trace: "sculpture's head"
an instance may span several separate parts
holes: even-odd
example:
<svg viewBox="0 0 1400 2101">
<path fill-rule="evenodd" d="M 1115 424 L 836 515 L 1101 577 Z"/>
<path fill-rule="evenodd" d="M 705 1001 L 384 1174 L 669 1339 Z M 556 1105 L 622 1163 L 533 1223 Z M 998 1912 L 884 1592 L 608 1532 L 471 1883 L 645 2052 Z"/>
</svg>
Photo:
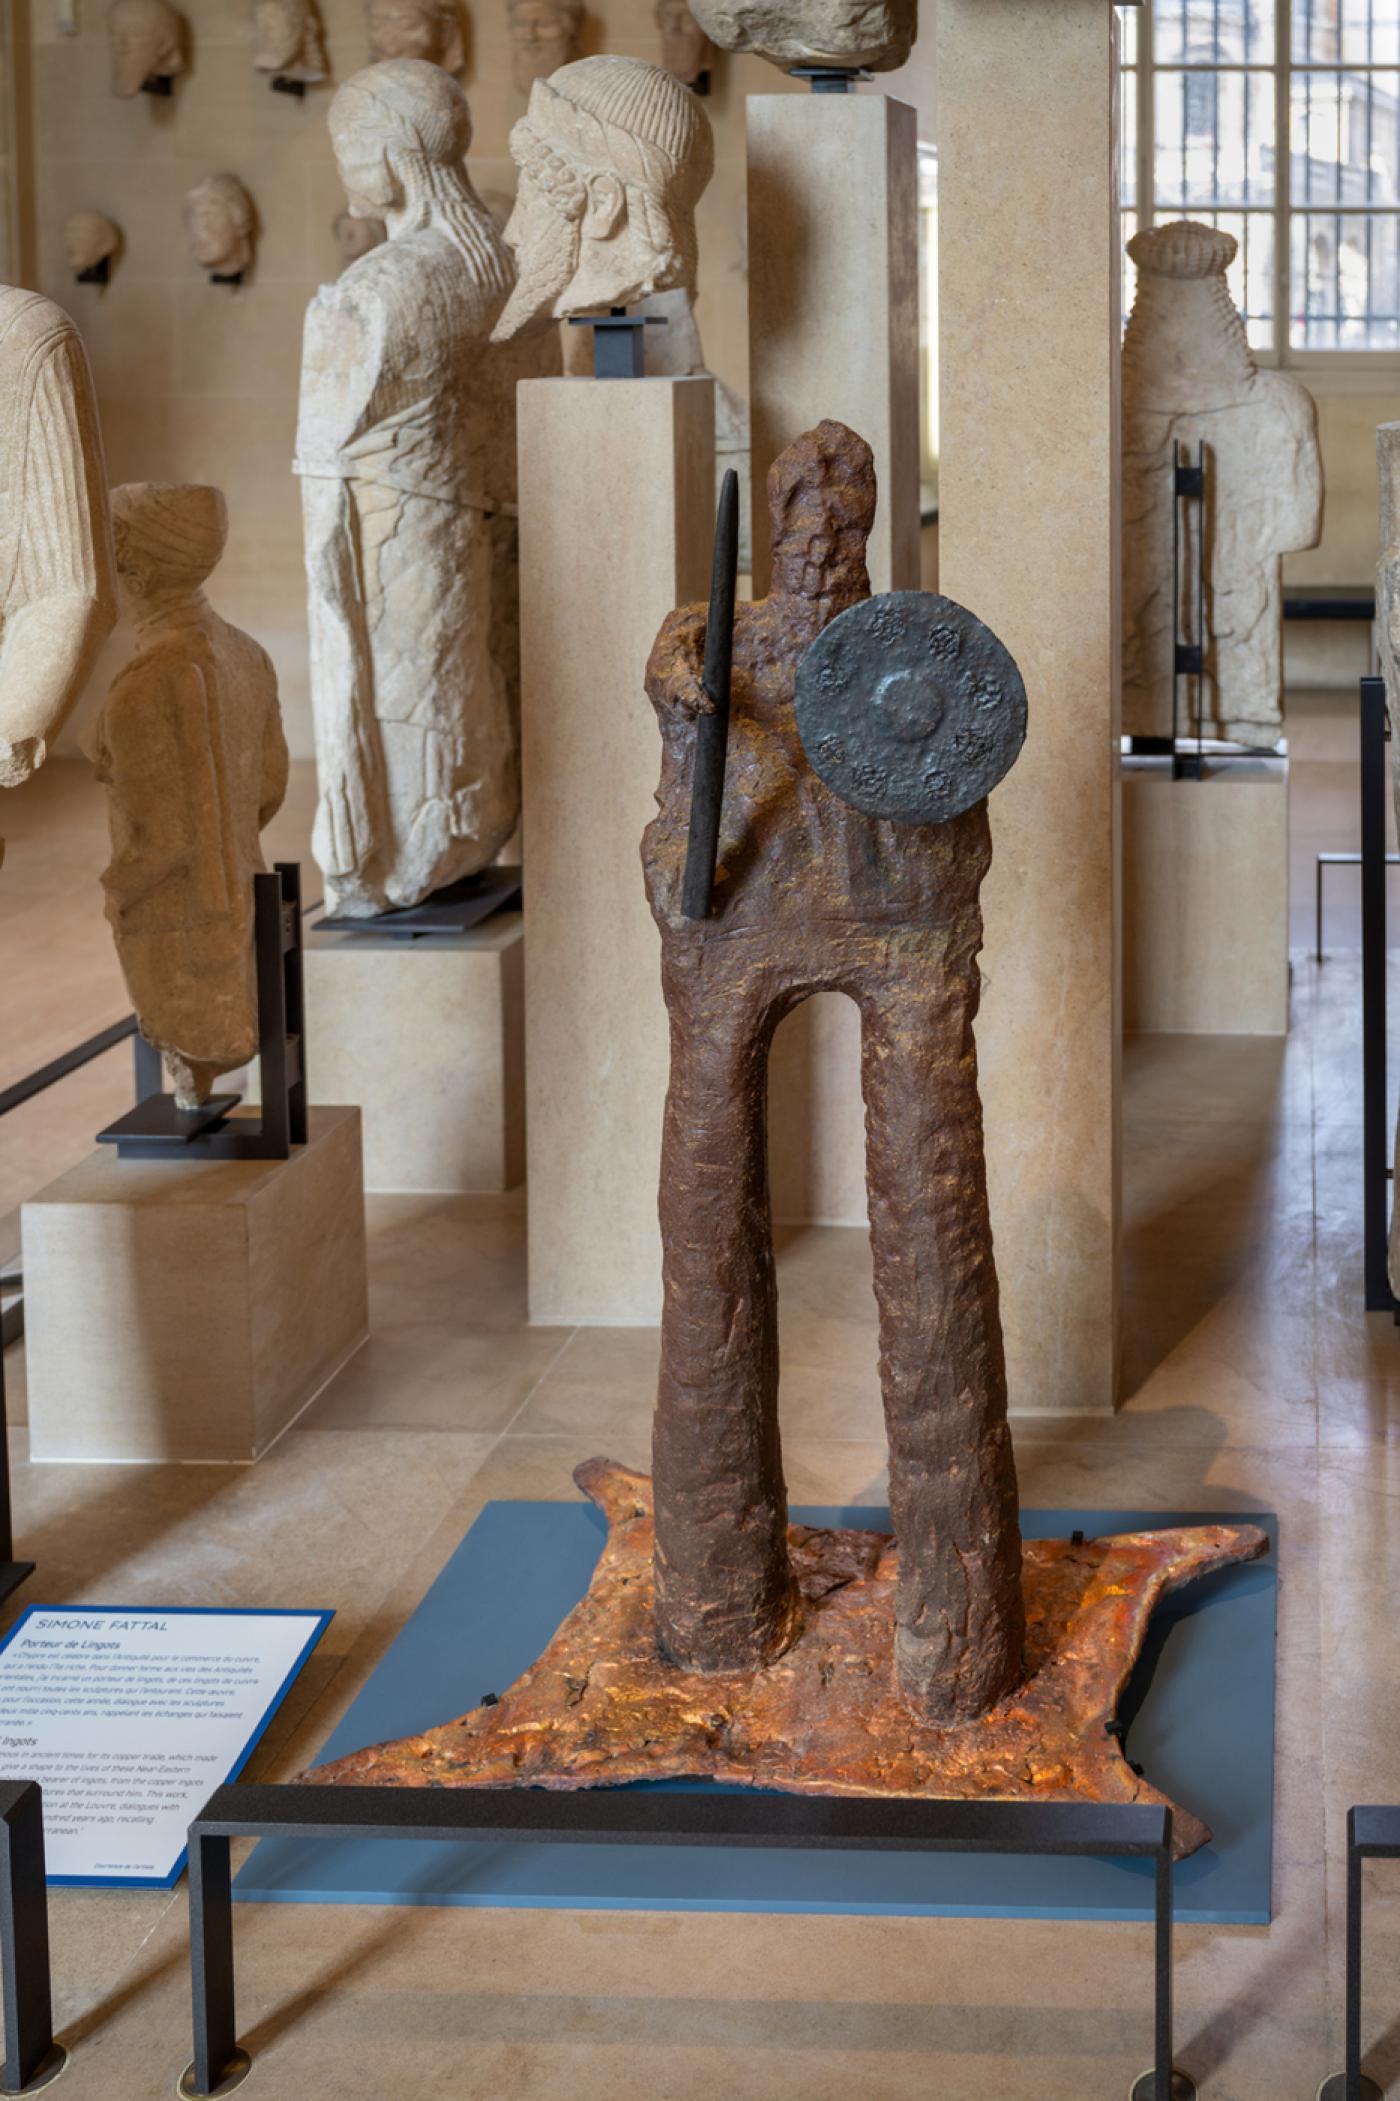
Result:
<svg viewBox="0 0 1400 2101">
<path fill-rule="evenodd" d="M 136 96 L 147 79 L 178 75 L 185 70 L 183 20 L 168 0 L 113 0 L 107 16 L 112 65 L 111 85 L 113 94 L 124 99 Z"/>
<path fill-rule="evenodd" d="M 660 36 L 662 65 L 685 84 L 692 85 L 704 69 L 711 55 L 710 39 L 695 18 L 687 0 L 656 0 L 655 17 Z"/>
<path fill-rule="evenodd" d="M 237 176 L 221 172 L 207 177 L 185 195 L 184 214 L 190 253 L 201 268 L 224 275 L 236 275 L 247 269 L 252 259 L 252 238 L 257 218 L 251 197 Z"/>
<path fill-rule="evenodd" d="M 311 0 L 255 0 L 253 15 L 253 65 L 256 70 L 277 74 L 294 67 L 324 79 L 326 71 L 326 56 L 320 22 Z"/>
<path fill-rule="evenodd" d="M 151 612 L 160 601 L 198 591 L 221 559 L 227 536 L 227 508 L 222 492 L 211 486 L 143 482 L 120 485 L 111 492 L 111 517 L 119 594 L 124 612 L 137 619 Z"/>
<path fill-rule="evenodd" d="M 328 124 L 335 159 L 352 214 L 372 218 L 404 209 L 422 194 L 432 169 L 459 169 L 472 141 L 472 125 L 465 95 L 451 74 L 429 61 L 402 57 L 377 64 L 353 74 L 337 92 L 329 109 Z"/>
<path fill-rule="evenodd" d="M 732 52 L 753 52 L 786 70 L 799 66 L 827 66 L 887 71 L 907 62 L 917 30 L 917 0 L 790 0 L 786 6 L 774 6 L 774 0 L 691 0 L 696 19 L 718 47 Z"/>
<path fill-rule="evenodd" d="M 520 174 L 517 200 L 507 231 L 518 274 L 516 287 L 493 335 L 500 341 L 586 309 L 625 305 L 654 292 L 679 287 L 694 289 L 696 261 L 694 209 L 713 171 L 713 138 L 703 106 L 672 74 L 643 60 L 600 55 L 578 61 L 532 87 L 528 112 L 511 131 L 511 151 Z"/>
<path fill-rule="evenodd" d="M 370 55 L 373 62 L 412 58 L 435 64 L 452 73 L 460 72 L 466 60 L 459 0 L 367 0 Z"/>
<path fill-rule="evenodd" d="M 865 440 L 840 422 L 826 420 L 797 439 L 772 463 L 766 484 L 771 523 L 772 591 L 774 595 L 849 601 L 866 597 L 871 591 L 865 552 L 876 514 L 877 488 L 873 452 Z"/>
<path fill-rule="evenodd" d="M 101 262 L 115 254 L 120 244 L 121 236 L 118 227 L 102 213 L 84 210 L 70 215 L 64 222 L 63 236 L 66 259 L 76 272 L 83 272 L 97 267 Z"/>
<path fill-rule="evenodd" d="M 339 213 L 331 225 L 340 255 L 342 270 L 385 241 L 387 228 L 381 217 L 358 215 L 347 209 Z"/>
<path fill-rule="evenodd" d="M 528 95 L 535 81 L 544 78 L 576 58 L 583 14 L 582 0 L 506 0 L 507 24 L 513 50 L 513 79 L 518 91 Z"/>
<path fill-rule="evenodd" d="M 1200 222 L 1179 220 L 1140 231 L 1127 243 L 1129 255 L 1143 274 L 1181 280 L 1223 279 L 1237 254 L 1238 242 L 1234 236 Z"/>
</svg>

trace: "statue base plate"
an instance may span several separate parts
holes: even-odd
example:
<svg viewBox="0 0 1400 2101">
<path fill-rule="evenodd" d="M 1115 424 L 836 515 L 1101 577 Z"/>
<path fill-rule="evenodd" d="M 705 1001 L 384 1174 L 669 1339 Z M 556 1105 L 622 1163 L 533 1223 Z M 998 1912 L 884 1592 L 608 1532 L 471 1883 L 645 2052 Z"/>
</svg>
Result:
<svg viewBox="0 0 1400 2101">
<path fill-rule="evenodd" d="M 1126 1759 L 1111 1725 L 1158 1599 L 1196 1577 L 1267 1553 L 1267 1536 L 1255 1526 L 1214 1526 L 1024 1543 L 1029 1675 L 1019 1692 L 972 1725 L 944 1730 L 919 1721 L 898 1693 L 893 1670 L 894 1593 L 899 1551 L 887 1533 L 790 1527 L 790 1552 L 804 1600 L 804 1629 L 786 1654 L 762 1671 L 704 1674 L 679 1670 L 659 1656 L 652 1627 L 652 1486 L 647 1478 L 606 1460 L 589 1460 L 574 1477 L 608 1519 L 608 1540 L 587 1592 L 532 1667 L 497 1700 L 437 1729 L 345 1756 L 307 1776 L 323 1784 L 576 1787 L 684 1777 L 823 1794 L 887 1794 L 1011 1800 L 1164 1801 Z M 1210 1832 L 1190 1810 L 1175 1809 L 1178 1858 L 1205 1844 Z"/>
</svg>

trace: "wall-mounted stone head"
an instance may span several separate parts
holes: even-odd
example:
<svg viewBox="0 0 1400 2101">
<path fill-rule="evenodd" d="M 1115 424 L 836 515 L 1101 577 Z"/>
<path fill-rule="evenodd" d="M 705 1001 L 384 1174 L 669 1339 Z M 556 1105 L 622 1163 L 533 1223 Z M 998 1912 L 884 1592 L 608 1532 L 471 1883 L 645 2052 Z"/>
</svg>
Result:
<svg viewBox="0 0 1400 2101">
<path fill-rule="evenodd" d="M 253 15 L 253 42 L 252 63 L 256 70 L 289 80 L 314 83 L 326 80 L 328 72 L 323 29 L 313 0 L 255 0 Z"/>
<path fill-rule="evenodd" d="M 238 178 L 225 172 L 208 176 L 185 195 L 184 215 L 190 253 L 194 260 L 212 275 L 231 278 L 239 276 L 251 265 L 256 216 L 251 196 Z"/>
<path fill-rule="evenodd" d="M 656 0 L 655 17 L 660 36 L 662 65 L 688 86 L 693 86 L 710 63 L 714 51 L 709 38 L 696 19 L 687 0 Z"/>
<path fill-rule="evenodd" d="M 342 270 L 385 241 L 387 231 L 382 217 L 358 215 L 347 208 L 337 215 L 331 226 L 339 251 Z"/>
<path fill-rule="evenodd" d="M 120 485 L 111 492 L 111 512 L 119 597 L 123 613 L 138 622 L 147 621 L 174 602 L 199 592 L 223 555 L 228 529 L 227 506 L 222 492 L 213 486 L 142 482 Z"/>
<path fill-rule="evenodd" d="M 589 309 L 620 306 L 671 287 L 694 288 L 696 267 L 695 207 L 714 170 L 713 137 L 703 106 L 671 73 L 647 62 L 615 55 L 583 59 L 534 84 L 527 113 L 511 131 L 511 151 L 520 174 L 517 201 L 507 232 L 519 278 L 494 334 L 498 341 Z"/>
<path fill-rule="evenodd" d="M 755 53 L 787 71 L 803 65 L 885 71 L 904 65 L 909 56 L 917 30 L 917 0 L 691 0 L 696 20 L 722 50 Z"/>
<path fill-rule="evenodd" d="M 581 0 L 506 0 L 507 24 L 513 50 L 513 80 L 518 91 L 528 95 L 535 80 L 545 78 L 577 58 L 583 11 Z"/>
<path fill-rule="evenodd" d="M 63 236 L 66 259 L 76 275 L 81 279 L 96 271 L 116 253 L 121 243 L 120 229 L 108 218 L 97 211 L 83 210 L 70 215 L 64 222 Z"/>
<path fill-rule="evenodd" d="M 455 74 L 465 65 L 465 44 L 458 0 L 366 0 L 371 62 L 403 58 L 424 60 Z"/>
<path fill-rule="evenodd" d="M 114 95 L 125 100 L 138 95 L 147 81 L 168 79 L 186 71 L 184 21 L 167 0 L 113 0 L 107 17 L 112 63 L 111 88 Z"/>
</svg>

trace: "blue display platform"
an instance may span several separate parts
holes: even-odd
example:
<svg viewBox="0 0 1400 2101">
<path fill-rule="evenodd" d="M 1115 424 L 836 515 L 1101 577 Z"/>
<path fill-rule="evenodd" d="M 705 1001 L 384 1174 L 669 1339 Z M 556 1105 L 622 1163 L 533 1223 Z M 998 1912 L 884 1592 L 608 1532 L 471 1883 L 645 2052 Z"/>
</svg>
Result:
<svg viewBox="0 0 1400 2101">
<path fill-rule="evenodd" d="M 1150 1861 L 678 1847 L 463 1844 L 262 1839 L 239 1873 L 233 1894 L 244 1901 L 1041 1917 L 1128 1920 L 1152 1916 L 1153 1869 Z M 1277 1519 L 1267 1514 L 1023 1510 L 1027 1537 L 1105 1534 L 1194 1524 L 1253 1523 L 1269 1531 L 1272 1553 L 1264 1562 L 1224 1570 L 1165 1600 L 1122 1708 L 1130 1755 L 1158 1788 L 1212 1825 L 1214 1841 L 1176 1870 L 1177 1917 L 1189 1922 L 1267 1924 L 1270 1920 Z M 605 1539 L 605 1520 L 591 1504 L 496 1502 L 488 1504 L 319 1755 L 326 1761 L 443 1723 L 503 1689 L 534 1662 L 586 1588 Z M 803 1508 L 793 1518 L 810 1525 L 889 1529 L 888 1511 L 868 1508 Z M 713 1783 L 643 1783 L 689 1789 Z"/>
</svg>

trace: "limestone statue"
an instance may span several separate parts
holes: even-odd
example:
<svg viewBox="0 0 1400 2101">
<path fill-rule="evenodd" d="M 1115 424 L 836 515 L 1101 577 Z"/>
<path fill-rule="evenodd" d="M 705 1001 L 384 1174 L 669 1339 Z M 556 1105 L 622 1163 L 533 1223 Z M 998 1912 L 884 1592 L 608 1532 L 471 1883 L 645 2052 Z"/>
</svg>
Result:
<svg viewBox="0 0 1400 2101">
<path fill-rule="evenodd" d="M 1323 486 L 1313 398 L 1295 378 L 1257 366 L 1225 278 L 1238 246 L 1233 236 L 1194 221 L 1178 221 L 1138 233 L 1128 246 L 1140 274 L 1122 353 L 1123 547 L 1123 730 L 1131 735 L 1171 736 L 1175 642 L 1197 566 L 1196 521 L 1204 513 L 1205 623 L 1204 643 L 1206 672 L 1199 680 L 1204 735 L 1261 746 L 1276 743 L 1282 724 L 1282 555 L 1316 545 L 1322 528 Z M 1193 464 L 1204 441 L 1207 491 L 1204 506 L 1183 503 L 1179 571 L 1182 607 L 1171 602 L 1177 517 L 1173 463 Z"/>
<path fill-rule="evenodd" d="M 887 71 L 903 65 L 911 54 L 917 27 L 917 0 L 690 0 L 695 19 L 719 48 L 734 52 L 753 52 L 785 70 L 805 66 Z"/>
<path fill-rule="evenodd" d="M 111 92 L 121 99 L 129 99 L 144 91 L 169 94 L 171 80 L 186 71 L 184 20 L 167 0 L 113 0 L 107 16 L 112 65 Z"/>
<path fill-rule="evenodd" d="M 314 0 L 254 0 L 252 64 L 256 70 L 293 83 L 314 84 L 327 80 L 328 70 L 323 29 Z"/>
<path fill-rule="evenodd" d="M 690 291 L 678 289 L 654 295 L 638 303 L 637 312 L 661 317 L 664 327 L 649 330 L 646 353 L 647 371 L 654 376 L 683 377 L 708 373 Z M 739 568 L 748 575 L 752 568 L 750 463 L 751 449 L 749 402 L 715 375 L 716 489 L 722 486 L 726 471 L 732 467 L 738 475 L 741 509 Z"/>
<path fill-rule="evenodd" d="M 70 215 L 64 222 L 63 235 L 65 255 L 79 283 L 107 282 L 111 260 L 120 248 L 122 236 L 119 229 L 111 219 L 96 211 L 82 210 Z"/>
<path fill-rule="evenodd" d="M 209 175 L 187 193 L 183 205 L 190 255 L 217 282 L 238 282 L 252 263 L 256 213 L 251 197 L 239 179 L 230 173 Z"/>
<path fill-rule="evenodd" d="M 114 623 L 116 608 L 102 440 L 91 376 L 80 336 L 64 311 L 42 296 L 19 288 L 0 287 L 0 787 L 18 787 L 44 763 L 48 745 L 81 695 L 97 651 Z"/>
<path fill-rule="evenodd" d="M 708 86 L 707 71 L 713 56 L 713 48 L 709 38 L 699 24 L 686 0 L 656 0 L 655 17 L 661 44 L 661 64 L 689 87 Z"/>
<path fill-rule="evenodd" d="M 583 16 L 582 0 L 505 0 L 508 30 L 513 52 L 513 81 L 518 92 L 529 95 L 535 81 L 545 78 L 578 57 L 578 42 Z"/>
<path fill-rule="evenodd" d="M 465 97 L 449 73 L 423 60 L 394 60 L 358 72 L 338 91 L 328 115 L 333 149 L 352 212 L 383 215 L 389 235 L 313 299 L 306 317 L 296 467 L 302 484 L 319 799 L 313 846 L 336 912 L 364 916 L 411 904 L 489 864 L 514 829 L 518 808 L 518 761 L 504 681 L 490 653 L 493 514 L 500 501 L 491 487 L 492 404 L 480 373 L 489 334 L 513 281 L 509 252 L 463 166 L 472 130 Z"/>
<path fill-rule="evenodd" d="M 456 0 L 368 0 L 367 11 L 371 63 L 406 57 L 431 62 L 456 75 L 466 63 L 461 11 Z"/>
<path fill-rule="evenodd" d="M 191 1109 L 206 1102 L 218 1077 L 245 1064 L 258 1048 L 253 876 L 265 868 L 258 835 L 281 806 L 289 774 L 274 667 L 258 643 L 217 615 L 201 589 L 223 553 L 228 523 L 224 498 L 212 487 L 141 483 L 119 486 L 111 497 L 117 573 L 123 612 L 136 626 L 136 652 L 111 686 L 95 730 L 96 773 L 107 789 L 112 858 L 103 875 L 107 915 L 141 1033 L 162 1055 L 178 1107 Z"/>
<path fill-rule="evenodd" d="M 506 236 L 514 252 L 519 279 L 495 330 L 498 341 L 587 309 L 621 306 L 674 287 L 694 290 L 696 266 L 695 207 L 713 172 L 713 137 L 704 109 L 670 72 L 641 60 L 608 55 L 583 59 L 534 84 L 527 113 L 511 130 L 511 151 L 519 172 L 518 196 Z"/>
<path fill-rule="evenodd" d="M 340 255 L 342 270 L 388 238 L 384 220 L 376 216 L 360 216 L 346 209 L 337 215 L 331 226 Z"/>
</svg>

